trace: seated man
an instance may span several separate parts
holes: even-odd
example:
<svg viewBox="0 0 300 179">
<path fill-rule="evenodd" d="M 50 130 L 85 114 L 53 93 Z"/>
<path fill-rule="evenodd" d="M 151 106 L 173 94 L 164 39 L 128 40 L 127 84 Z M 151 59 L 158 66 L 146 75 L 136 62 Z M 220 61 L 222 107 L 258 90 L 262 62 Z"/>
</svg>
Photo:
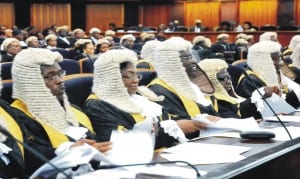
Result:
<svg viewBox="0 0 300 179">
<path fill-rule="evenodd" d="M 148 86 L 153 91 L 157 94 L 165 97 L 165 100 L 158 102 L 160 104 L 176 119 L 191 119 L 195 117 L 200 114 L 211 114 L 207 117 L 213 120 L 215 119 L 217 114 L 214 109 L 210 105 L 211 103 L 206 99 L 201 92 L 190 80 L 185 70 L 189 67 L 191 61 L 195 63 L 196 62 L 193 58 L 191 52 L 192 44 L 189 42 L 179 37 L 174 37 L 161 43 L 156 49 L 154 53 L 154 58 L 150 59 L 155 68 L 159 78 L 154 79 Z M 213 90 L 211 85 L 208 85 L 209 91 Z M 204 79 L 209 83 L 206 84 L 210 84 L 208 79 Z M 195 136 L 198 134 L 192 134 Z"/>
<path fill-rule="evenodd" d="M 104 152 L 110 149 L 110 142 L 104 143 L 98 143 L 93 140 L 88 140 L 84 138 L 94 139 L 94 131 L 88 117 L 77 108 L 69 104 L 62 79 L 64 72 L 57 63 L 63 60 L 62 56 L 58 53 L 45 49 L 29 48 L 19 53 L 15 58 L 12 70 L 13 84 L 13 96 L 16 100 L 12 104 L 13 107 L 17 108 L 19 112 L 16 118 L 22 121 L 26 129 L 26 137 L 24 137 L 24 142 L 29 144 L 33 148 L 41 152 L 46 158 L 50 159 L 55 157 L 54 150 L 64 143 L 63 147 L 67 148 L 73 143 L 65 143 L 71 141 L 77 141 L 83 139 L 83 142 L 90 144 L 100 151 Z M 26 171 L 29 175 L 43 163 L 34 155 L 25 149 L 24 156 Z"/>
<path fill-rule="evenodd" d="M 135 66 L 137 62 L 137 56 L 132 51 L 121 49 L 116 50 L 111 50 L 100 56 L 95 63 L 95 74 L 92 91 L 95 94 L 91 94 L 85 104 L 84 110 L 91 120 L 99 141 L 106 141 L 110 139 L 112 130 L 124 130 L 133 129 L 134 125 L 149 120 L 151 125 L 153 119 L 159 120 L 156 141 L 156 148 L 164 146 L 170 146 L 186 140 L 184 135 L 198 131 L 205 126 L 205 125 L 196 121 L 182 119 L 177 121 L 169 120 L 167 119 L 172 119 L 172 116 L 164 111 L 163 107 L 149 100 L 163 100 L 163 98 L 157 96 L 152 92 L 146 88 L 142 91 L 139 89 L 138 84 L 141 76 L 137 74 L 137 71 Z M 138 92 L 144 95 L 144 97 L 136 93 Z"/>
<path fill-rule="evenodd" d="M 241 95 L 241 96 L 246 98 L 250 97 L 253 91 L 263 86 L 271 86 L 274 88 L 274 92 L 280 95 L 285 94 L 281 96 L 291 105 L 296 108 L 300 106 L 300 91 L 296 86 L 300 86 L 284 75 L 280 69 L 280 52 L 281 46 L 279 43 L 268 40 L 264 40 L 253 45 L 249 48 L 248 54 L 247 65 L 252 69 L 247 71 L 251 80 L 244 75 L 244 74 L 239 78 L 239 82 L 236 88 L 237 94 Z"/>
<path fill-rule="evenodd" d="M 205 59 L 199 63 L 200 68 L 204 70 L 204 71 L 208 76 L 214 87 L 215 91 L 210 97 L 213 104 L 214 109 L 223 117 L 245 118 L 253 116 L 257 119 L 261 119 L 261 115 L 258 112 L 256 106 L 250 101 L 256 101 L 249 98 L 245 99 L 237 95 L 234 90 L 232 86 L 231 77 L 227 71 L 228 65 L 224 60 L 218 59 Z M 265 87 L 265 91 L 272 91 L 272 89 Z M 197 78 L 190 76 L 191 80 Z"/>
</svg>

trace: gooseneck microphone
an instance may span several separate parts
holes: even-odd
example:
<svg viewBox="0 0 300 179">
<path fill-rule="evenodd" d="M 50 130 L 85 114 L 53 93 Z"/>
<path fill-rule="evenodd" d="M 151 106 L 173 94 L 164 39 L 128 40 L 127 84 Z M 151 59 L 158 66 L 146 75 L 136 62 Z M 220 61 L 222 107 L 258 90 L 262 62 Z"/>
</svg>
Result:
<svg viewBox="0 0 300 179">
<path fill-rule="evenodd" d="M 276 113 L 275 111 L 270 104 L 259 90 L 255 84 L 253 80 L 254 79 L 251 79 L 248 73 L 247 73 L 245 68 L 241 68 L 242 72 L 250 82 L 251 86 L 254 87 L 259 94 L 262 98 L 262 99 L 267 105 L 270 109 L 276 118 L 284 129 L 288 135 L 291 141 L 292 139 L 293 141 L 293 139 L 290 133 L 285 125 Z"/>
<path fill-rule="evenodd" d="M 201 177 L 201 175 L 196 167 L 190 163 L 185 161 L 181 161 L 177 160 L 179 161 L 168 161 L 156 162 L 142 163 L 132 164 L 116 165 L 103 165 L 98 167 L 97 169 L 108 169 L 124 167 L 136 166 L 147 165 L 165 164 L 166 164 L 183 163 L 187 165 L 193 169 L 196 173 L 197 178 Z"/>
<path fill-rule="evenodd" d="M 42 162 L 47 163 L 53 167 L 58 173 L 62 173 L 67 179 L 72 179 L 72 176 L 71 176 L 66 173 L 61 169 L 56 166 L 51 162 L 44 156 L 37 151 L 33 148 L 27 144 L 17 139 L 8 131 L 2 126 L 0 124 L 0 132 L 8 137 L 12 139 L 23 146 L 30 152 L 41 160 Z"/>
</svg>

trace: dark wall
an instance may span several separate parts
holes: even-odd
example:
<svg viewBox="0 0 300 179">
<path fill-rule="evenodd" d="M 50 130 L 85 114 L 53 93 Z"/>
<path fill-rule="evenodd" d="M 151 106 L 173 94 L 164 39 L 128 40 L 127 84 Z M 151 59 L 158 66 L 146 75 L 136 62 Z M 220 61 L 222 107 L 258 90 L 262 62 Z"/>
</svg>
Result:
<svg viewBox="0 0 300 179">
<path fill-rule="evenodd" d="M 82 28 L 80 29 L 87 30 L 85 29 L 86 23 L 86 10 L 85 6 L 86 6 L 84 2 L 75 2 L 71 3 L 71 28 L 73 29 L 78 28 Z"/>
<path fill-rule="evenodd" d="M 15 24 L 18 25 L 19 28 L 24 28 L 29 26 L 30 24 L 30 1 L 28 0 L 20 0 L 22 1 L 17 1 L 14 3 L 15 13 Z"/>
<path fill-rule="evenodd" d="M 126 3 L 124 8 L 125 13 L 124 16 L 124 25 L 125 27 L 134 26 L 138 25 L 139 19 L 139 7 L 138 9 L 139 4 L 137 3 Z"/>
</svg>

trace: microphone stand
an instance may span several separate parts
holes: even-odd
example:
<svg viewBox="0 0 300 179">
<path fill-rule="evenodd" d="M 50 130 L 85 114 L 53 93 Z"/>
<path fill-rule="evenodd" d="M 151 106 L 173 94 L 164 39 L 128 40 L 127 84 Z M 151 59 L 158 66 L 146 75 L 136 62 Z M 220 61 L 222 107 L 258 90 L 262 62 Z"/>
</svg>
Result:
<svg viewBox="0 0 300 179">
<path fill-rule="evenodd" d="M 183 163 L 187 165 L 193 169 L 196 173 L 197 178 L 201 177 L 201 175 L 195 166 L 188 162 L 184 161 L 161 161 L 163 162 L 158 162 L 142 163 L 133 164 L 117 165 L 106 165 L 100 166 L 96 169 L 109 169 L 123 167 L 137 166 L 144 165 L 148 165 L 165 164 L 182 163 Z"/>
<path fill-rule="evenodd" d="M 67 179 L 72 179 L 72 177 L 66 173 L 61 169 L 56 166 L 51 162 L 44 156 L 42 155 L 30 146 L 27 144 L 17 139 L 12 135 L 11 135 L 9 131 L 7 131 L 4 127 L 0 125 L 0 132 L 8 137 L 9 137 L 18 143 L 20 143 L 25 148 L 40 159 L 42 161 L 45 163 L 47 163 L 53 167 L 58 173 L 62 173 Z"/>
<path fill-rule="evenodd" d="M 283 122 L 279 117 L 271 106 L 270 104 L 262 94 L 254 83 L 252 79 L 251 79 L 247 73 L 245 68 L 241 68 L 241 69 L 243 73 L 250 82 L 251 84 L 251 86 L 253 86 L 262 98 L 262 99 L 267 105 L 270 109 L 276 118 L 282 126 L 288 135 L 290 139 L 290 140 L 294 140 L 293 139 L 290 133 L 287 128 Z"/>
</svg>

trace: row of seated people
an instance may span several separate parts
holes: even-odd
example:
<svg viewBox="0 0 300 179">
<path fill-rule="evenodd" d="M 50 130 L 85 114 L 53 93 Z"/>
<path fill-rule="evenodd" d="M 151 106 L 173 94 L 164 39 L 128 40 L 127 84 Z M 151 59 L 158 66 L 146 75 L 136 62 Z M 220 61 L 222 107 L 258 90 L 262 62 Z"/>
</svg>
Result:
<svg viewBox="0 0 300 179">
<path fill-rule="evenodd" d="M 90 61 L 89 59 L 84 59 L 77 61 L 70 59 L 65 59 L 61 62 L 59 62 L 60 67 L 66 71 L 66 75 L 76 74 L 85 73 L 92 73 L 93 71 L 93 65 Z M 1 67 L 2 80 L 7 80 L 11 79 L 11 70 L 13 62 L 3 62 L 2 64 L 1 62 L 2 69 Z"/>
<path fill-rule="evenodd" d="M 252 26 L 253 29 L 255 29 L 255 31 L 298 31 L 299 28 L 296 26 L 281 26 L 269 25 L 266 25 L 258 27 L 256 26 Z M 157 27 L 146 27 L 132 26 L 134 27 L 124 28 L 119 28 L 118 27 L 117 32 L 126 32 L 124 31 L 131 32 L 155 32 L 159 30 Z M 185 26 L 179 25 L 181 26 L 177 26 L 175 32 L 194 32 L 193 29 L 194 28 L 189 26 Z M 201 31 L 209 31 L 209 29 L 207 28 L 203 30 Z"/>
<path fill-rule="evenodd" d="M 93 73 L 67 74 L 64 78 L 64 81 L 66 89 L 67 94 L 71 103 L 76 105 L 80 107 L 82 107 L 82 105 L 87 98 L 91 91 L 93 80 Z M 10 103 L 13 101 L 12 96 L 11 98 L 12 92 L 12 88 L 13 82 L 10 78 L 9 80 L 3 80 L 3 88 L 1 92 L 1 98 L 5 100 Z M 138 72 L 139 74 L 143 76 L 143 77 L 138 84 L 143 86 L 149 84 L 153 79 L 157 77 L 157 75 L 155 71 L 146 69 Z M 64 69 L 62 65 L 62 69 Z"/>
</svg>

